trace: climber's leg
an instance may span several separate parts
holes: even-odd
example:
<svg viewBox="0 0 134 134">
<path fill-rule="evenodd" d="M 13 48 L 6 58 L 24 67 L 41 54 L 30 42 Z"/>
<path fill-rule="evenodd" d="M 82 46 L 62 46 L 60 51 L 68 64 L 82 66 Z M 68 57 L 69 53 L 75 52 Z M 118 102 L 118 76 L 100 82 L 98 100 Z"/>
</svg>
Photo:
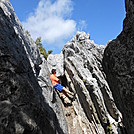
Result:
<svg viewBox="0 0 134 134">
<path fill-rule="evenodd" d="M 66 92 L 67 93 L 68 93 L 73 96 L 74 94 L 68 90 L 67 90 L 64 86 L 62 90 Z"/>
</svg>

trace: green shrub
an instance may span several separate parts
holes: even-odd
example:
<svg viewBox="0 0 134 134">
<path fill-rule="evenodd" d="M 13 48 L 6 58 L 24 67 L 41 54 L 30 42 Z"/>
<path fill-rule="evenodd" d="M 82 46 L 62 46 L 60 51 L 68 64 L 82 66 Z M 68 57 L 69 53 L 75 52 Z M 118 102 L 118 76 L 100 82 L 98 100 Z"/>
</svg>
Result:
<svg viewBox="0 0 134 134">
<path fill-rule="evenodd" d="M 53 51 L 52 50 L 48 50 L 48 51 L 47 53 L 41 42 L 41 37 L 38 37 L 35 42 L 35 43 L 39 49 L 41 54 L 43 55 L 46 60 L 47 60 L 48 55 L 52 53 Z"/>
</svg>

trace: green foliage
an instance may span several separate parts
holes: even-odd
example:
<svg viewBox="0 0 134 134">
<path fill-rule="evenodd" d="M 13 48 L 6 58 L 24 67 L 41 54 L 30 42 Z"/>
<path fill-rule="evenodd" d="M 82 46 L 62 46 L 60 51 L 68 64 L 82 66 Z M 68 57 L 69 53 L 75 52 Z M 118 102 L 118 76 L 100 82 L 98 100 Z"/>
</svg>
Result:
<svg viewBox="0 0 134 134">
<path fill-rule="evenodd" d="M 27 30 L 25 31 L 28 36 L 31 36 L 29 31 Z"/>
<path fill-rule="evenodd" d="M 84 78 L 83 81 L 84 85 L 86 82 L 86 80 Z"/>
<path fill-rule="evenodd" d="M 35 43 L 38 47 L 42 46 L 41 41 L 41 37 L 38 37 L 35 42 Z"/>
<path fill-rule="evenodd" d="M 52 50 L 48 50 L 48 55 L 52 53 L 53 51 Z"/>
<path fill-rule="evenodd" d="M 47 60 L 48 55 L 52 53 L 53 51 L 52 50 L 48 50 L 48 51 L 47 53 L 44 47 L 43 49 L 43 46 L 41 42 L 41 37 L 38 37 L 35 42 L 35 43 L 39 49 L 41 54 L 43 55 L 46 60 Z"/>
<path fill-rule="evenodd" d="M 109 124 L 108 126 L 107 124 L 106 130 L 106 134 L 113 134 L 111 124 Z"/>
<path fill-rule="evenodd" d="M 69 62 L 72 66 L 73 64 L 73 63 L 70 59 Z"/>
</svg>

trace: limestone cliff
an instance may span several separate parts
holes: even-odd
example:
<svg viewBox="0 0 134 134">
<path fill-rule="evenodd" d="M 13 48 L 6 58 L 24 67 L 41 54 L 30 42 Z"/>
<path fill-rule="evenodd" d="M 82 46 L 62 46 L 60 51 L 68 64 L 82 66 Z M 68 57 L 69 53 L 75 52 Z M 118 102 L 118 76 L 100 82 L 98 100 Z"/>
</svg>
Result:
<svg viewBox="0 0 134 134">
<path fill-rule="evenodd" d="M 116 103 L 123 116 L 123 121 L 126 127 L 126 130 L 128 134 L 133 134 L 134 132 L 134 70 L 133 72 L 134 68 L 134 1 L 132 0 L 127 0 L 125 1 L 126 5 L 126 18 L 124 19 L 123 26 L 123 30 L 119 36 L 114 40 L 110 42 L 106 48 L 104 53 L 103 64 L 104 69 L 107 76 L 107 79 L 114 97 Z"/>
<path fill-rule="evenodd" d="M 68 126 L 70 134 L 77 134 L 81 133 L 88 134 L 103 134 L 108 132 L 107 128 L 109 127 L 113 133 L 117 134 L 118 125 L 118 121 L 120 121 L 121 115 L 114 102 L 114 100 L 111 92 L 105 77 L 102 66 L 102 60 L 103 56 L 104 46 L 100 46 L 96 45 L 93 41 L 90 40 L 90 37 L 87 33 L 87 35 L 83 32 L 77 32 L 76 36 L 69 42 L 64 46 L 63 51 L 62 49 L 63 54 L 57 55 L 50 55 L 48 58 L 48 64 L 49 68 L 56 67 L 57 69 L 57 75 L 62 77 L 60 78 L 65 80 L 60 82 L 65 86 L 65 87 L 71 91 L 76 92 L 76 97 L 73 101 L 71 106 L 66 106 L 64 109 L 65 113 L 69 111 L 70 109 L 70 114 L 65 114 L 69 125 Z M 63 101 L 63 103 L 67 103 L 64 100 Z M 61 56 L 61 60 L 59 60 L 60 58 Z"/>
</svg>

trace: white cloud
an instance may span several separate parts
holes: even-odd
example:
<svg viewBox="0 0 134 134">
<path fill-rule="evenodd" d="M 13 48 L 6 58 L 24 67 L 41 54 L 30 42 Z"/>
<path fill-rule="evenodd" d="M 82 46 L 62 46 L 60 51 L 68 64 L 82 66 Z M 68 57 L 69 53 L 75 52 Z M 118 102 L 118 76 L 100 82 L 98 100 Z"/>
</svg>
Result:
<svg viewBox="0 0 134 134">
<path fill-rule="evenodd" d="M 80 20 L 78 24 L 78 31 L 82 31 L 86 29 L 87 27 L 86 21 L 84 20 Z"/>
<path fill-rule="evenodd" d="M 72 37 L 74 33 L 76 30 L 76 23 L 75 21 L 70 19 L 71 14 L 73 9 L 72 2 L 71 0 L 57 0 L 53 2 L 50 1 L 52 0 L 40 0 L 40 1 L 37 8 L 34 13 L 31 13 L 27 20 L 23 22 L 22 23 L 25 28 L 25 29 L 29 31 L 31 35 L 34 40 L 38 37 L 41 36 L 43 42 L 45 42 L 49 44 L 56 44 L 60 42 L 64 42 L 67 38 Z"/>
</svg>

